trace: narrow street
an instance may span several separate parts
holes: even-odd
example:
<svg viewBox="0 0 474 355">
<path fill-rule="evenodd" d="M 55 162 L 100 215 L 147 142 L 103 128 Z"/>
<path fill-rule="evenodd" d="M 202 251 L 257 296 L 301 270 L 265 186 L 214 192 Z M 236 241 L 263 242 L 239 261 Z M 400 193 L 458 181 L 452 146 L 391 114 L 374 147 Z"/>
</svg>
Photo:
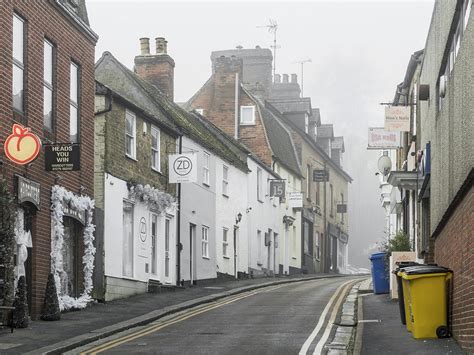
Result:
<svg viewBox="0 0 474 355">
<path fill-rule="evenodd" d="M 247 353 L 270 354 L 283 354 L 312 353 L 328 325 L 328 320 L 334 308 L 324 310 L 328 304 L 337 304 L 336 300 L 352 285 L 355 278 L 334 278 L 268 287 L 225 298 L 212 303 L 199 306 L 178 314 L 172 315 L 141 327 L 134 328 L 69 352 L 69 354 L 88 353 L 122 353 L 197 354 L 240 354 Z M 306 352 L 300 352 L 305 342 L 310 345 Z M 310 343 L 306 341 L 312 333 L 317 333 Z M 323 318 L 322 324 L 319 318 Z"/>
</svg>

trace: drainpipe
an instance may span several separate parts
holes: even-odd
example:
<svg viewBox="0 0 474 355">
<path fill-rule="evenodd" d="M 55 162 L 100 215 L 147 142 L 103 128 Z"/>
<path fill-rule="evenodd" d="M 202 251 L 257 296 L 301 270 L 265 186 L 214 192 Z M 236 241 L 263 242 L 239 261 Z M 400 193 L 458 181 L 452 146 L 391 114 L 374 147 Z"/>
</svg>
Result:
<svg viewBox="0 0 474 355">
<path fill-rule="evenodd" d="M 235 76 L 235 124 L 234 137 L 237 141 L 238 140 L 239 136 L 239 73 L 236 73 Z"/>
<path fill-rule="evenodd" d="M 176 264 L 177 270 L 177 278 L 176 283 L 178 287 L 181 283 L 181 275 L 180 271 L 181 265 L 180 258 L 181 248 L 182 250 L 180 234 L 181 230 L 180 226 L 181 208 L 181 183 L 178 183 L 177 189 L 178 201 L 177 222 L 177 266 Z M 182 136 L 179 136 L 179 154 L 182 154 Z"/>
</svg>

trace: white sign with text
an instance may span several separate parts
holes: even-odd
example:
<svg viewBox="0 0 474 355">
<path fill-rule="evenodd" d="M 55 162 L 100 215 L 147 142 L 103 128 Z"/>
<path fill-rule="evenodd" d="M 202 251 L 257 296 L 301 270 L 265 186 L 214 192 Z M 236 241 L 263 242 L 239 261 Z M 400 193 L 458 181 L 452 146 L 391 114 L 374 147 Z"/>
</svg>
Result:
<svg viewBox="0 0 474 355">
<path fill-rule="evenodd" d="M 184 153 L 180 154 L 173 154 L 169 155 L 169 183 L 186 183 L 197 182 L 197 163 L 196 154 L 192 153 Z"/>
</svg>

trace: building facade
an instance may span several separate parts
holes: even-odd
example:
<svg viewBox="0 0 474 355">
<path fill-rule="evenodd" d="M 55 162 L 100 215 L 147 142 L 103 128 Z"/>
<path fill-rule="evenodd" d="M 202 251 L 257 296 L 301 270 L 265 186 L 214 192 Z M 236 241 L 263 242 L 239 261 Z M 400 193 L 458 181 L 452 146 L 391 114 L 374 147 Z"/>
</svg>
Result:
<svg viewBox="0 0 474 355">
<path fill-rule="evenodd" d="M 90 272 L 83 267 L 82 258 L 85 251 L 90 251 L 86 244 L 94 237 L 91 232 L 93 213 L 93 164 L 94 49 L 98 37 L 89 27 L 85 2 L 59 1 L 43 2 L 5 1 L 0 3 L 0 25 L 3 29 L 0 41 L 3 57 L 0 67 L 2 74 L 0 81 L 0 139 L 2 145 L 12 133 L 25 142 L 31 139 L 31 134 L 37 135 L 43 145 L 65 143 L 79 152 L 80 171 L 45 171 L 45 148 L 38 146 L 38 159 L 28 163 L 22 163 L 22 148 L 9 157 L 2 157 L 2 173 L 15 200 L 13 209 L 17 209 L 16 248 L 17 257 L 16 276 L 26 275 L 29 308 L 32 317 L 37 318 L 41 310 L 48 274 L 53 272 L 59 292 L 61 309 L 69 308 L 66 301 L 73 307 L 77 307 L 76 300 L 90 293 Z M 20 136 L 15 124 L 27 128 L 29 132 L 23 130 Z M 50 209 L 53 204 L 53 215 Z"/>
</svg>

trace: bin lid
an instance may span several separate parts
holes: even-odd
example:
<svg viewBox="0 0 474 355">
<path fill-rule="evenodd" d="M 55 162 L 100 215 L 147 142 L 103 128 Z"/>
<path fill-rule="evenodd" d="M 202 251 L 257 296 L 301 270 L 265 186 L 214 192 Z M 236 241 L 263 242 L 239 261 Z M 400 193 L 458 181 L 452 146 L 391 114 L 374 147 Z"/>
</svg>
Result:
<svg viewBox="0 0 474 355">
<path fill-rule="evenodd" d="M 444 273 L 451 272 L 451 270 L 447 268 L 439 266 L 427 265 L 418 265 L 416 266 L 406 267 L 401 269 L 402 272 L 407 275 L 414 275 L 429 274 Z"/>
<path fill-rule="evenodd" d="M 383 258 L 386 254 L 385 252 L 378 252 L 380 253 L 375 253 L 371 255 L 369 259 L 371 260 Z"/>
</svg>

